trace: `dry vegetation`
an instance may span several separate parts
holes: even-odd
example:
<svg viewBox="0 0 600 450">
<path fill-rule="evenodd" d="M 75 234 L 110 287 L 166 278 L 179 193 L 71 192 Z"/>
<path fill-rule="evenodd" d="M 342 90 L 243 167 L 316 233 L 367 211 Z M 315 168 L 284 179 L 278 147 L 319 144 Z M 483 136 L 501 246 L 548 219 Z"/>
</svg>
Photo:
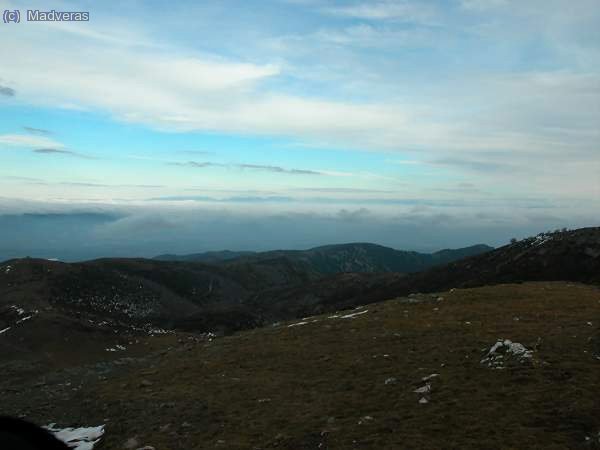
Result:
<svg viewBox="0 0 600 450">
<path fill-rule="evenodd" d="M 99 449 L 119 449 L 132 437 L 139 446 L 150 445 L 158 449 L 224 448 L 229 449 L 305 449 L 532 448 L 599 448 L 600 416 L 600 289 L 591 286 L 544 282 L 456 290 L 438 295 L 419 295 L 370 305 L 340 315 L 365 312 L 350 318 L 329 318 L 331 314 L 308 319 L 304 325 L 288 326 L 300 320 L 207 341 L 184 335 L 148 338 L 155 352 L 115 367 L 100 375 L 88 371 L 82 388 L 44 401 L 39 387 L 32 390 L 12 379 L 13 391 L 6 394 L 3 411 L 17 415 L 27 409 L 28 417 L 40 423 L 95 425 L 107 422 L 106 435 Z M 500 338 L 521 343 L 534 352 L 532 358 L 521 361 L 505 355 L 504 370 L 492 369 L 480 363 L 489 348 Z M 422 378 L 433 374 L 430 393 L 420 394 L 412 392 L 426 384 Z M 59 372 L 44 379 L 46 392 L 58 391 L 49 380 L 60 380 Z M 77 371 L 70 371 L 70 382 L 76 385 Z M 424 396 L 429 403 L 418 403 Z"/>
</svg>

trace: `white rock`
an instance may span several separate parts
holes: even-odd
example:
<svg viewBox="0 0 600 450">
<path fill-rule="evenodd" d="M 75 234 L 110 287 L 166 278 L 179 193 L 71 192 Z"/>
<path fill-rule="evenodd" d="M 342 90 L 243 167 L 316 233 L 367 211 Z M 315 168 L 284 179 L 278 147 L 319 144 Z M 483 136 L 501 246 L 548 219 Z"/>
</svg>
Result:
<svg viewBox="0 0 600 450">
<path fill-rule="evenodd" d="M 431 392 L 431 385 L 430 383 L 426 383 L 425 385 L 421 387 L 414 390 L 413 392 L 423 394 Z"/>
<path fill-rule="evenodd" d="M 93 427 L 69 428 L 59 428 L 55 426 L 57 425 L 53 423 L 43 428 L 53 433 L 56 438 L 62 441 L 75 450 L 92 450 L 95 444 L 99 442 L 104 433 L 104 425 Z"/>
</svg>

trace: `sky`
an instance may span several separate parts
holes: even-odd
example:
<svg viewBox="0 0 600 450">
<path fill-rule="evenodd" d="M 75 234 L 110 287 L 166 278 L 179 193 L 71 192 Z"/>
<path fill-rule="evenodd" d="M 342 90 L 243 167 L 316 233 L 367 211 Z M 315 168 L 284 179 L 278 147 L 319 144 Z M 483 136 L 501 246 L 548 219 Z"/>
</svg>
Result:
<svg viewBox="0 0 600 450">
<path fill-rule="evenodd" d="M 1 11 L 34 9 L 89 12 L 90 22 L 0 22 L 0 259 L 25 255 L 77 259 L 104 256 L 147 256 L 167 252 L 191 253 L 206 250 L 295 248 L 354 241 L 373 242 L 398 248 L 429 251 L 484 242 L 495 246 L 548 229 L 599 225 L 600 201 L 600 6 L 597 0 L 449 0 L 327 1 L 323 0 L 187 1 L 106 1 L 48 2 L 0 0 Z"/>
</svg>

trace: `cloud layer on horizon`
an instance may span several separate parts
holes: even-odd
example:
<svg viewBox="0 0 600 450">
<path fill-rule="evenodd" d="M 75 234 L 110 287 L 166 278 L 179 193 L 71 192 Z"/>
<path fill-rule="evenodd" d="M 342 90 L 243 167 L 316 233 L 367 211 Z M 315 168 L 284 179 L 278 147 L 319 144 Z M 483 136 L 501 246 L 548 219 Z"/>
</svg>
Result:
<svg viewBox="0 0 600 450">
<path fill-rule="evenodd" d="M 503 245 L 512 237 L 523 237 L 549 229 L 581 226 L 589 217 L 581 215 L 566 221 L 553 216 L 546 211 L 528 210 L 512 220 L 490 211 L 474 215 L 455 209 L 415 206 L 385 213 L 369 208 L 340 206 L 319 211 L 309 209 L 274 212 L 256 205 L 247 207 L 171 205 L 167 207 L 99 204 L 20 204 L 1 201 L 0 206 L 0 232 L 8 243 L 0 250 L 0 260 L 25 256 L 79 260 L 108 256 L 149 257 L 162 253 L 190 253 L 221 249 L 241 250 L 302 249 L 327 244 L 354 242 L 371 242 L 406 250 L 433 251 L 449 247 L 460 247 L 480 243 Z"/>
</svg>

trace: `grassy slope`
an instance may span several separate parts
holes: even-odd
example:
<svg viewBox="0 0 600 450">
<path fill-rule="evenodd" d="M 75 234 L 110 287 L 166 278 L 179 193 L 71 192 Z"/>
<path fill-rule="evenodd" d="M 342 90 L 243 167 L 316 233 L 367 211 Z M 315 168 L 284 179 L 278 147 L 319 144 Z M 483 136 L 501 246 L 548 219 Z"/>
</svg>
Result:
<svg viewBox="0 0 600 450">
<path fill-rule="evenodd" d="M 352 312 L 369 311 L 352 319 L 316 317 L 317 322 L 291 327 L 287 324 L 244 332 L 212 341 L 177 345 L 173 336 L 163 338 L 171 350 L 113 372 L 42 408 L 32 396 L 26 405 L 30 418 L 40 422 L 57 421 L 69 424 L 95 425 L 107 421 L 107 435 L 100 449 L 119 449 L 127 438 L 137 436 L 139 443 L 161 449 L 224 448 L 228 449 L 307 448 L 415 449 L 424 448 L 597 448 L 584 439 L 600 433 L 600 361 L 594 356 L 600 353 L 600 289 L 591 286 L 544 282 L 456 290 L 440 295 L 445 299 L 436 302 L 436 296 L 418 296 L 419 304 L 398 299 L 372 305 Z M 499 338 L 507 338 L 537 349 L 531 363 L 507 363 L 505 370 L 493 370 L 479 364 L 483 354 Z M 423 385 L 421 378 L 436 372 L 429 404 L 419 404 L 414 389 Z M 12 395 L 5 398 L 4 411 L 16 415 L 24 406 Z M 141 386 L 141 379 L 151 382 L 151 386 Z M 392 376 L 397 382 L 384 384 Z"/>
</svg>

